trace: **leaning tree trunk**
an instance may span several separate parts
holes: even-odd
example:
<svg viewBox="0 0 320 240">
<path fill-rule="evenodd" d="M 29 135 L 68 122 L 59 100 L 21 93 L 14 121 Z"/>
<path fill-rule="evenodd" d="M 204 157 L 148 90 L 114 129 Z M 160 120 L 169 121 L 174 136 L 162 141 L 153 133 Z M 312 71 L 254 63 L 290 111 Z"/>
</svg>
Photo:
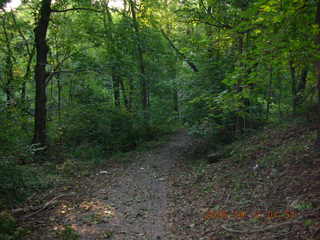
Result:
<svg viewBox="0 0 320 240">
<path fill-rule="evenodd" d="M 45 147 L 47 138 L 46 129 L 47 114 L 46 105 L 47 100 L 46 95 L 46 80 L 49 74 L 46 72 L 47 56 L 49 49 L 46 39 L 50 18 L 51 10 L 51 0 L 42 0 L 41 5 L 38 22 L 34 31 L 35 35 L 36 57 L 35 75 L 34 78 L 36 86 L 35 107 L 35 121 L 33 143 L 37 143 Z"/>
</svg>

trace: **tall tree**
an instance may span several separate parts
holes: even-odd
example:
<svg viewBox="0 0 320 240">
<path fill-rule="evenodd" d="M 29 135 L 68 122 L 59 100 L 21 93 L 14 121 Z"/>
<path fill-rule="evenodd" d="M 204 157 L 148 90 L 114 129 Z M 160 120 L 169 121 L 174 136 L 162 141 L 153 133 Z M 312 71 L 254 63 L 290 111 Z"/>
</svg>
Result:
<svg viewBox="0 0 320 240">
<path fill-rule="evenodd" d="M 36 143 L 45 146 L 47 141 L 47 112 L 46 105 L 47 101 L 46 90 L 46 82 L 48 75 L 46 70 L 47 60 L 47 56 L 49 51 L 49 47 L 47 43 L 47 33 L 50 19 L 51 11 L 51 0 L 42 0 L 41 3 L 38 20 L 34 31 L 35 35 L 36 57 L 35 73 L 34 78 L 36 86 L 35 107 L 35 121 L 33 143 Z"/>
<path fill-rule="evenodd" d="M 7 104 L 10 105 L 11 100 L 13 97 L 13 91 L 12 86 L 14 78 L 13 75 L 13 53 L 12 49 L 11 42 L 13 38 L 9 33 L 7 27 L 7 19 L 9 15 L 5 14 L 2 18 L 2 28 L 4 36 L 4 41 L 6 48 L 5 55 L 5 71 L 4 78 L 5 76 L 4 90 L 6 94 L 7 100 Z"/>
<path fill-rule="evenodd" d="M 318 124 L 317 135 L 316 143 L 315 144 L 318 149 L 320 149 L 320 60 L 319 56 L 320 52 L 320 32 L 319 30 L 317 34 L 316 36 L 317 54 L 315 63 L 315 67 L 317 82 L 318 100 L 318 104 L 317 102 L 318 107 L 317 116 L 318 121 L 317 124 Z M 320 0 L 317 1 L 316 13 L 316 17 L 315 22 L 318 28 L 319 29 L 320 29 Z"/>
<path fill-rule="evenodd" d="M 147 122 L 149 117 L 148 110 L 148 94 L 147 81 L 145 67 L 144 54 L 143 50 L 142 43 L 140 28 L 136 12 L 136 2 L 133 0 L 129 0 L 130 8 L 133 22 L 133 26 L 134 26 L 137 43 L 137 49 L 139 68 L 140 72 L 141 86 L 141 100 L 144 117 L 145 121 Z"/>
</svg>

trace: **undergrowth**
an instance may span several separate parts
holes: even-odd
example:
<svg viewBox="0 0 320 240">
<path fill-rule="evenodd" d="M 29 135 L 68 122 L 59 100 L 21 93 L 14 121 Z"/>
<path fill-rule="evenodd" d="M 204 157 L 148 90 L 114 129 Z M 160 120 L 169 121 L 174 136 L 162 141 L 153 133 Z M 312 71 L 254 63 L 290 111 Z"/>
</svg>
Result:
<svg viewBox="0 0 320 240">
<path fill-rule="evenodd" d="M 235 230 L 258 229 L 278 224 L 285 221 L 299 221 L 299 224 L 293 225 L 289 230 L 278 228 L 271 232 L 260 232 L 256 234 L 243 234 L 244 238 L 249 240 L 260 239 L 277 239 L 277 234 L 284 231 L 283 239 L 311 239 L 318 228 L 319 218 L 318 210 L 320 206 L 319 197 L 319 181 L 317 181 L 319 174 L 319 153 L 313 149 L 316 136 L 314 125 L 301 121 L 289 121 L 278 124 L 269 124 L 255 133 L 243 136 L 232 143 L 213 150 L 224 153 L 218 161 L 211 162 L 206 153 L 202 155 L 198 155 L 190 159 L 185 159 L 180 163 L 184 171 L 178 174 L 180 185 L 175 186 L 174 193 L 178 193 L 177 207 L 181 208 L 177 214 L 182 215 L 178 220 L 183 230 L 190 234 L 189 224 L 183 225 L 190 217 L 183 214 L 183 208 L 188 209 L 201 205 L 203 209 L 196 210 L 192 219 L 202 219 L 206 212 L 211 214 L 206 221 L 195 220 L 194 224 L 202 228 L 204 233 L 213 228 L 217 230 L 210 237 L 219 239 L 228 234 L 232 238 L 237 238 L 239 233 L 231 233 L 216 226 L 226 225 Z M 244 213 L 241 219 L 234 213 Z M 184 198 L 183 203 L 178 199 Z"/>
</svg>

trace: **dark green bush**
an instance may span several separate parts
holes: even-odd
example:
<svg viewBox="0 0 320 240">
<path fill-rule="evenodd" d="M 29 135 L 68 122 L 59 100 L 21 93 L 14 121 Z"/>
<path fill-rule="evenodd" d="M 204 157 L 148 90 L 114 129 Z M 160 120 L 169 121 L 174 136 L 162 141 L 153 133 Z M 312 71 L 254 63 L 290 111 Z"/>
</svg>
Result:
<svg viewBox="0 0 320 240">
<path fill-rule="evenodd" d="M 20 151 L 30 138 L 30 134 L 31 132 L 29 119 L 25 116 L 17 108 L 14 108 L 7 110 L 8 112 L 0 112 L 0 153 L 2 156 L 8 154 L 17 153 L 15 152 Z"/>
<path fill-rule="evenodd" d="M 18 226 L 15 219 L 10 213 L 6 211 L 2 211 L 1 213 L 0 211 L 0 239 L 3 240 L 14 240 L 25 239 L 25 234 L 26 236 L 27 232 L 26 230 L 19 227 Z"/>
<path fill-rule="evenodd" d="M 81 105 L 71 110 L 66 114 L 65 121 L 62 128 L 62 138 L 65 143 L 75 146 L 86 144 L 99 145 L 103 146 L 104 150 L 109 152 L 114 151 L 120 151 L 129 150 L 135 147 L 138 143 L 151 137 L 152 133 L 141 123 L 137 122 L 137 117 L 126 111 L 111 108 L 105 104 L 97 103 L 89 103 L 91 104 Z"/>
<path fill-rule="evenodd" d="M 49 176 L 47 177 L 43 176 L 45 170 L 36 165 L 30 164 L 26 165 L 22 165 L 13 157 L 5 157 L 0 158 L 0 202 L 1 202 L 8 206 L 10 205 L 12 206 L 17 203 L 21 202 L 29 196 L 35 191 L 41 189 L 47 188 L 52 184 L 50 181 Z"/>
<path fill-rule="evenodd" d="M 1 159 L 0 164 L 0 195 L 8 199 L 21 199 L 22 195 L 24 195 L 23 190 L 25 186 L 24 185 L 23 171 L 22 170 L 15 162 L 14 160 Z"/>
</svg>

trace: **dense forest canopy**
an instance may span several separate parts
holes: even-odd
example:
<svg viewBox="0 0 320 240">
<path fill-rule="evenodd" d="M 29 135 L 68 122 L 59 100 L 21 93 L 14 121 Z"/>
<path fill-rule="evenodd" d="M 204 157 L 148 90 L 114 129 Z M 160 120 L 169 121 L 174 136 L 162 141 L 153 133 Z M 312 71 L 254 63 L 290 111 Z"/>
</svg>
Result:
<svg viewBox="0 0 320 240">
<path fill-rule="evenodd" d="M 313 105 L 317 97 L 319 28 L 318 1 L 288 0 L 260 1 L 239 0 L 231 1 L 129 1 L 24 1 L 16 8 L 17 2 L 2 1 L 1 19 L 2 23 L 1 34 L 2 47 L 1 56 L 1 93 L 3 125 L 5 131 L 17 131 L 10 136 L 24 135 L 29 138 L 33 131 L 33 143 L 47 144 L 48 129 L 56 134 L 59 127 L 70 129 L 66 121 L 76 108 L 81 115 L 81 107 L 90 103 L 109 108 L 121 114 L 131 114 L 122 118 L 127 120 L 131 117 L 144 126 L 157 126 L 179 118 L 200 130 L 232 129 L 232 135 L 265 121 L 281 118 L 289 113 L 297 113 L 307 105 Z M 17 121 L 13 130 L 10 126 L 13 120 Z"/>
<path fill-rule="evenodd" d="M 0 5 L 0 60 L 0 148 L 2 164 L 23 164 L 33 162 L 36 155 L 41 159 L 50 159 L 50 150 L 56 147 L 66 149 L 88 146 L 99 147 L 99 151 L 106 153 L 131 150 L 142 142 L 169 131 L 183 122 L 194 134 L 213 137 L 217 142 L 227 143 L 249 130 L 256 129 L 268 122 L 275 122 L 290 116 L 297 116 L 303 113 L 314 122 L 318 122 L 318 107 L 320 83 L 320 60 L 319 56 L 320 42 L 320 0 L 126 0 L 120 1 L 90 0 L 26 0 L 20 2 L 1 0 Z"/>
</svg>

